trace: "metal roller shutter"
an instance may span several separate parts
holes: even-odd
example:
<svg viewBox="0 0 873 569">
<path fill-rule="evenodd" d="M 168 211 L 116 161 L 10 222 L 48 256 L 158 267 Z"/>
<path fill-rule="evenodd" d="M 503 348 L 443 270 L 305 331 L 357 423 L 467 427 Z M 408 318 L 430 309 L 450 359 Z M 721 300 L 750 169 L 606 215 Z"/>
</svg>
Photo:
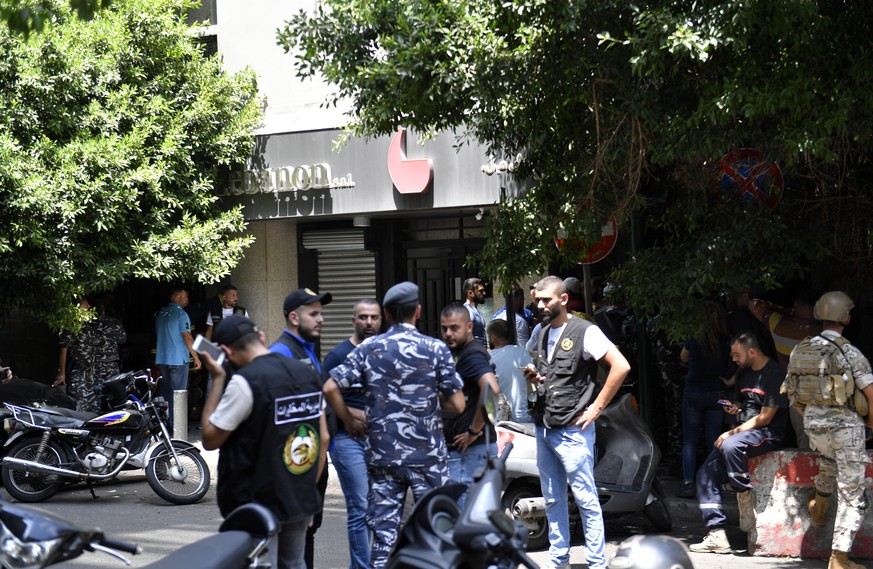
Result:
<svg viewBox="0 0 873 569">
<path fill-rule="evenodd" d="M 364 235 L 362 230 L 338 230 L 334 231 L 309 231 L 303 233 L 303 247 L 317 250 L 318 262 L 318 284 L 319 292 L 331 292 L 332 302 L 325 307 L 321 338 L 321 352 L 323 356 L 351 335 L 353 330 L 351 322 L 353 306 L 361 298 L 376 298 L 376 277 L 375 254 L 364 249 Z"/>
</svg>

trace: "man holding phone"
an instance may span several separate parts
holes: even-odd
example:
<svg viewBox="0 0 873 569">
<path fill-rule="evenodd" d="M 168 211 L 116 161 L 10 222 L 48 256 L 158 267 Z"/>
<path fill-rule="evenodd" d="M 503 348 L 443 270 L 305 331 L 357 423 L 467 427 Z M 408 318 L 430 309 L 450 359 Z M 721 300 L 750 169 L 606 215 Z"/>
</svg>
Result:
<svg viewBox="0 0 873 569">
<path fill-rule="evenodd" d="M 697 474 L 696 485 L 697 495 L 703 520 L 709 532 L 701 543 L 690 545 L 690 551 L 697 552 L 730 553 L 732 550 L 725 531 L 726 519 L 723 509 L 723 494 L 726 490 L 737 493 L 741 530 L 749 532 L 755 527 L 755 495 L 751 489 L 748 459 L 776 449 L 782 440 L 788 415 L 788 399 L 779 392 L 785 373 L 778 363 L 763 354 L 755 334 L 744 332 L 731 339 L 731 360 L 740 368 L 727 385 L 735 385 L 739 400 L 735 402 L 724 400 L 719 401 L 726 413 L 737 416 L 740 424 L 718 436 L 710 454 Z"/>
</svg>

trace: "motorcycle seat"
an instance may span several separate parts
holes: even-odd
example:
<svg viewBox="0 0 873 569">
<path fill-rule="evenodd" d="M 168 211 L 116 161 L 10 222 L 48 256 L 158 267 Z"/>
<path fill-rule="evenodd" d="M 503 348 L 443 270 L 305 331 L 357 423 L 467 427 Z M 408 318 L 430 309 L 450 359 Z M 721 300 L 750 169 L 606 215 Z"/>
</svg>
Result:
<svg viewBox="0 0 873 569">
<path fill-rule="evenodd" d="M 531 437 L 535 437 L 535 433 L 534 424 L 530 423 L 519 423 L 511 421 L 499 421 L 496 426 L 504 429 L 520 433 Z"/>
<path fill-rule="evenodd" d="M 39 410 L 46 413 L 76 419 L 84 423 L 98 415 L 97 413 L 85 411 L 77 411 L 77 410 L 60 407 L 43 407 Z"/>
<path fill-rule="evenodd" d="M 160 560 L 146 566 L 145 569 L 237 569 L 248 566 L 247 558 L 253 548 L 254 539 L 247 533 L 242 531 L 226 531 L 184 546 Z"/>
</svg>

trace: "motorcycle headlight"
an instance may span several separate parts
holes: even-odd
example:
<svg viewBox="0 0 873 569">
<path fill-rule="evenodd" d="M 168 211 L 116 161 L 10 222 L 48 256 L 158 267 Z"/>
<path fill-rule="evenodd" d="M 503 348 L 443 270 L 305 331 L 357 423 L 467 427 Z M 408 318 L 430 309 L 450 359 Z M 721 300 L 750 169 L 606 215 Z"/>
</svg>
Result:
<svg viewBox="0 0 873 569">
<path fill-rule="evenodd" d="M 57 538 L 45 541 L 25 542 L 21 540 L 9 530 L 4 524 L 0 524 L 0 558 L 4 567 L 11 569 L 37 569 L 45 565 L 62 544 L 64 538 Z"/>
</svg>

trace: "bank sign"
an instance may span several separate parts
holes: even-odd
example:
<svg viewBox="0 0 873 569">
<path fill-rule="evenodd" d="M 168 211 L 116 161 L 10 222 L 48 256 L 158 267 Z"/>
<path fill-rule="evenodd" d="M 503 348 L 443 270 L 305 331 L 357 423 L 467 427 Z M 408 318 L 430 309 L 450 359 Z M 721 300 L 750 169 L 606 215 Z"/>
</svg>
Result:
<svg viewBox="0 0 873 569">
<path fill-rule="evenodd" d="M 506 195 L 515 195 L 514 183 L 506 176 L 486 176 L 481 168 L 490 161 L 481 147 L 468 145 L 457 146 L 453 134 L 444 134 L 421 145 L 411 141 L 417 140 L 417 136 L 402 129 L 390 137 L 370 139 L 351 139 L 339 151 L 333 148 L 341 133 L 337 130 L 258 136 L 258 155 L 250 160 L 245 170 L 232 172 L 222 187 L 222 201 L 228 205 L 243 204 L 246 220 L 381 213 L 491 205 L 499 200 L 502 185 Z"/>
</svg>

